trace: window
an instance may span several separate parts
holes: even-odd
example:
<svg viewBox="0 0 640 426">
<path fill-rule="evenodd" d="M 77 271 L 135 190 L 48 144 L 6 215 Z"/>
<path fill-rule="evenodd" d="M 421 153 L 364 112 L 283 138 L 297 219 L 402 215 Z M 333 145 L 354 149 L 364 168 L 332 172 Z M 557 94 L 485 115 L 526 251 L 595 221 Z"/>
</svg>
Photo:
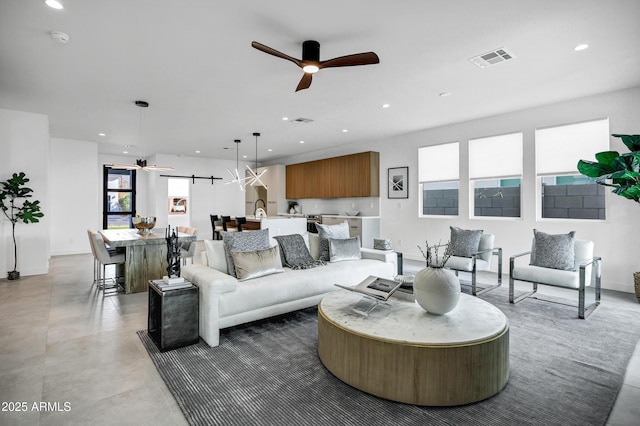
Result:
<svg viewBox="0 0 640 426">
<path fill-rule="evenodd" d="M 594 180 L 577 173 L 577 164 L 580 159 L 594 160 L 597 152 L 609 150 L 609 119 L 601 119 L 592 121 L 536 130 L 536 171 L 540 188 L 541 199 L 540 204 L 541 218 L 588 219 L 605 220 L 605 188 L 596 184 Z"/>
<path fill-rule="evenodd" d="M 470 186 L 473 193 L 472 209 L 474 217 L 520 217 L 521 205 L 521 181 L 523 164 L 522 143 L 522 132 L 510 134 L 473 139 L 469 140 L 469 170 Z"/>
<path fill-rule="evenodd" d="M 103 229 L 116 229 L 131 228 L 131 218 L 135 214 L 136 174 L 135 170 L 124 170 L 114 169 L 105 166 L 103 182 L 104 187 L 103 196 Z"/>
<path fill-rule="evenodd" d="M 450 143 L 419 148 L 419 174 L 421 201 L 421 215 L 435 215 L 458 216 L 459 170 L 459 142 Z"/>
</svg>

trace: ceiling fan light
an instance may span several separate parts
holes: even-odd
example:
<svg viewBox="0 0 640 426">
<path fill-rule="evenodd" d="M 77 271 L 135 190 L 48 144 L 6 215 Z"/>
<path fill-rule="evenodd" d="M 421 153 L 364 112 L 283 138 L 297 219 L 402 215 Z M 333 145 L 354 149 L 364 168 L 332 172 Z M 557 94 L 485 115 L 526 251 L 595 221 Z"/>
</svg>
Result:
<svg viewBox="0 0 640 426">
<path fill-rule="evenodd" d="M 319 71 L 319 67 L 316 65 L 312 64 L 308 64 L 303 67 L 303 71 L 306 73 L 310 73 L 311 74 L 315 73 Z"/>
</svg>

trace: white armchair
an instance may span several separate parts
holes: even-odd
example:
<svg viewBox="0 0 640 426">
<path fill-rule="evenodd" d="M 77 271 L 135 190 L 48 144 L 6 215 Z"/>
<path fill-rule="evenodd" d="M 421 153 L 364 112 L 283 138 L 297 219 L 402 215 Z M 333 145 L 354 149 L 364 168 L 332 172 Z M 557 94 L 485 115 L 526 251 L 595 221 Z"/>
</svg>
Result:
<svg viewBox="0 0 640 426">
<path fill-rule="evenodd" d="M 473 253 L 471 257 L 465 257 L 451 256 L 448 260 L 445 266 L 453 271 L 458 275 L 459 272 L 466 272 L 471 274 L 471 291 L 474 296 L 483 294 L 500 286 L 502 282 L 502 249 L 495 247 L 495 237 L 493 234 L 483 233 L 479 243 L 477 252 Z M 493 256 L 497 256 L 498 260 L 498 274 L 497 283 L 484 288 L 478 288 L 476 275 L 477 271 L 490 271 Z M 466 285 L 462 281 L 461 285 Z"/>
<path fill-rule="evenodd" d="M 509 301 L 514 304 L 534 295 L 537 290 L 539 284 L 578 290 L 578 312 L 579 318 L 584 319 L 588 317 L 600 303 L 601 289 L 601 257 L 593 257 L 594 243 L 590 241 L 576 239 L 574 247 L 575 257 L 575 271 L 541 267 L 522 263 L 515 263 L 519 259 L 529 258 L 531 251 L 515 255 L 510 257 L 509 282 Z M 515 281 L 533 282 L 533 291 L 515 297 L 514 285 Z"/>
</svg>

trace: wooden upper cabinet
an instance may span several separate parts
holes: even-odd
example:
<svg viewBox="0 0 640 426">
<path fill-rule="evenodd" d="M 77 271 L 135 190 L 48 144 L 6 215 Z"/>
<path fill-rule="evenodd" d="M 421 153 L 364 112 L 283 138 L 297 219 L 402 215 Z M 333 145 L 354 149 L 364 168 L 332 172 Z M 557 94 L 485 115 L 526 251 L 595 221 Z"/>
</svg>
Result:
<svg viewBox="0 0 640 426">
<path fill-rule="evenodd" d="M 363 197 L 379 197 L 379 153 L 370 151 L 361 153 L 308 162 L 286 165 L 286 198 L 290 199 L 311 198 L 340 198 Z"/>
</svg>

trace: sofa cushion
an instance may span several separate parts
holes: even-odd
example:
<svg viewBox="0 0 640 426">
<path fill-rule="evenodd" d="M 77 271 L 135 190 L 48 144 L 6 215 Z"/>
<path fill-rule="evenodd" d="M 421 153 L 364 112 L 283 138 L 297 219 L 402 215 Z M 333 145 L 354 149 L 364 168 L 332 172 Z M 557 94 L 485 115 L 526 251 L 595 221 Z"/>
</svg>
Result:
<svg viewBox="0 0 640 426">
<path fill-rule="evenodd" d="M 205 251 L 206 257 L 207 262 L 205 264 L 211 268 L 215 269 L 228 275 L 228 270 L 224 244 L 223 240 L 204 240 L 205 247 Z"/>
<path fill-rule="evenodd" d="M 272 237 L 277 241 L 280 251 L 283 265 L 295 269 L 307 269 L 323 265 L 324 261 L 317 261 L 313 259 L 305 242 L 303 236 L 296 234 L 292 234 L 290 235 L 278 236 Z"/>
<path fill-rule="evenodd" d="M 548 234 L 534 229 L 534 241 L 532 249 L 530 265 L 539 267 L 548 268 L 571 271 L 575 271 L 575 231 L 572 231 L 567 234 Z"/>
<path fill-rule="evenodd" d="M 481 230 L 465 230 L 458 227 L 450 226 L 451 232 L 450 243 L 453 250 L 453 255 L 460 257 L 470 257 L 477 252 L 483 231 Z"/>
<path fill-rule="evenodd" d="M 338 262 L 348 260 L 352 260 L 361 259 L 360 244 L 359 236 L 353 238 L 341 239 L 334 239 L 332 238 L 328 239 L 329 244 L 330 262 Z"/>
<path fill-rule="evenodd" d="M 233 251 L 251 251 L 262 250 L 270 248 L 269 237 L 269 229 L 263 229 L 263 230 L 236 232 L 221 232 L 223 239 L 226 253 L 226 257 L 228 272 L 232 276 L 236 277 L 235 267 L 231 253 Z"/>
<path fill-rule="evenodd" d="M 275 246 L 268 249 L 252 251 L 231 251 L 236 271 L 236 275 L 239 281 L 244 281 L 272 274 L 284 272 L 281 261 L 278 247 Z"/>
<path fill-rule="evenodd" d="M 346 220 L 340 224 L 329 225 L 317 223 L 318 235 L 320 239 L 320 249 L 319 260 L 328 261 L 330 260 L 329 245 L 328 238 L 339 239 L 345 239 L 350 237 L 348 224 Z"/>
</svg>

